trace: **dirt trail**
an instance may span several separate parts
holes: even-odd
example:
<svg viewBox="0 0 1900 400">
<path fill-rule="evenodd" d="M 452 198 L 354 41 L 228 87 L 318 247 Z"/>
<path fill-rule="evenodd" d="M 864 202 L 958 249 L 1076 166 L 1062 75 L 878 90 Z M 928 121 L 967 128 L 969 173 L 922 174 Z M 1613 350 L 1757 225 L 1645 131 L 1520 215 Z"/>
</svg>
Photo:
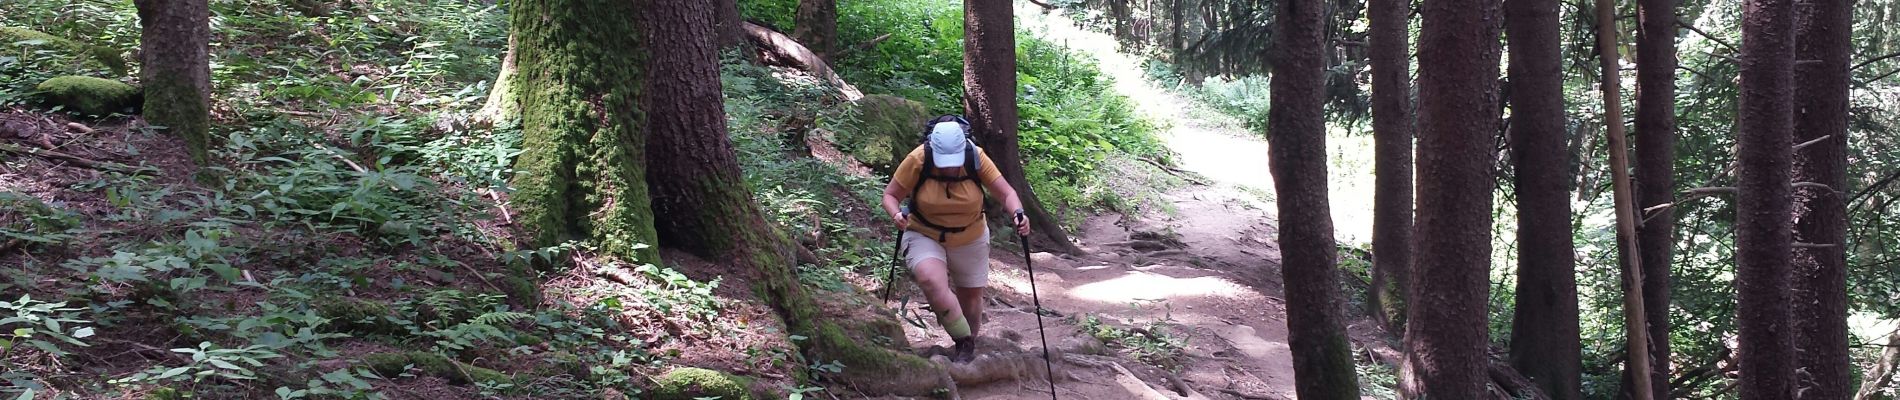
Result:
<svg viewBox="0 0 1900 400">
<path fill-rule="evenodd" d="M 1050 347 L 1070 354 L 1056 363 L 1059 390 L 1062 398 L 1144 399 L 1293 399 L 1293 379 L 1278 269 L 1278 251 L 1270 204 L 1235 186 L 1240 183 L 1206 173 L 1212 185 L 1194 185 L 1162 195 L 1176 212 L 1135 216 L 1106 215 L 1090 218 L 1077 236 L 1085 255 L 1064 258 L 1041 252 L 1034 254 L 1035 279 L 1043 307 L 1055 314 L 1044 318 Z M 1018 247 L 1001 245 L 993 251 L 991 288 L 995 294 L 981 336 L 1016 339 L 1015 346 L 1032 353 L 1039 346 L 1026 269 Z M 1181 360 L 1176 374 L 1129 357 L 1124 349 L 1104 345 L 1079 325 L 1088 315 L 1110 326 L 1131 330 L 1159 327 L 1170 337 L 1185 339 Z M 1048 399 L 1038 361 L 1026 379 L 962 386 L 960 393 L 963 399 Z M 948 338 L 931 323 L 926 328 L 908 327 L 909 341 L 920 347 L 948 343 Z M 1180 152 L 1228 150 L 1221 140 L 1169 141 Z M 1013 357 L 1022 354 L 1005 344 L 982 349 L 988 357 Z M 930 315 L 911 302 L 912 315 Z M 1117 363 L 1130 371 L 1126 374 L 1105 363 Z"/>
<path fill-rule="evenodd" d="M 1105 73 L 1117 80 L 1117 90 L 1135 100 L 1142 113 L 1168 127 L 1161 136 L 1196 183 L 1160 194 L 1169 211 L 1149 211 L 1139 215 L 1105 215 L 1089 218 L 1074 236 L 1084 253 L 1067 258 L 1039 252 L 1032 255 L 1049 346 L 1063 353 L 1054 364 L 1059 396 L 1068 399 L 1294 399 L 1292 359 L 1288 347 L 1277 232 L 1266 143 L 1219 116 L 1181 106 L 1192 102 L 1154 86 L 1140 71 L 1140 61 L 1116 52 L 1104 35 L 1082 31 L 1061 17 L 1042 14 L 1040 8 L 1019 4 L 1018 16 L 1025 29 L 1062 42 L 1074 49 L 1097 56 Z M 1027 270 L 1019 247 L 998 245 L 992 252 L 992 294 L 977 363 L 1018 360 L 1017 379 L 959 385 L 962 399 L 1049 399 L 1043 375 Z M 1132 342 L 1155 342 L 1155 336 L 1140 332 L 1166 332 L 1162 337 L 1184 338 L 1180 360 L 1155 363 L 1140 361 L 1126 347 L 1106 346 L 1085 330 L 1083 320 L 1091 318 L 1143 338 Z M 910 342 L 917 347 L 950 344 L 919 304 L 912 302 L 909 311 L 924 327 L 906 326 Z M 1361 318 L 1348 325 L 1356 346 L 1390 354 L 1375 325 Z M 1334 217 L 1355 218 L 1353 205 Z M 1342 238 L 1356 233 L 1353 226 L 1341 226 Z M 1150 364 L 1178 366 L 1172 372 Z"/>
<path fill-rule="evenodd" d="M 1191 117 L 1178 106 L 1185 101 L 1153 88 L 1132 68 L 1111 68 L 1120 89 L 1136 98 L 1147 115 L 1172 127 L 1162 135 L 1184 168 L 1203 182 L 1160 195 L 1173 211 L 1130 216 L 1106 215 L 1089 218 L 1075 235 L 1085 254 L 1069 258 L 1040 253 L 1033 255 L 1036 288 L 1049 315 L 1043 318 L 1050 347 L 1064 353 L 1055 364 L 1059 397 L 1081 399 L 1293 399 L 1293 373 L 1287 341 L 1272 204 L 1255 194 L 1271 192 L 1265 142 Z M 991 287 L 994 295 L 980 336 L 986 337 L 981 357 L 1025 359 L 1029 371 L 1018 371 L 1023 379 L 959 385 L 962 399 L 1049 399 L 1042 376 L 1036 316 L 1031 313 L 1030 285 L 1019 246 L 999 246 L 993 250 Z M 1181 366 L 1173 373 L 1130 356 L 1126 349 L 1105 345 L 1083 329 L 1081 319 L 1092 318 L 1127 332 L 1165 332 L 1166 337 L 1183 339 L 1182 360 L 1156 363 Z M 906 327 L 911 344 L 918 347 L 949 344 L 948 338 L 929 320 L 924 328 Z M 930 316 L 914 301 L 908 305 L 912 316 Z M 1140 65 L 1130 60 L 1103 60 L 1103 65 Z M 1030 29 L 1064 29 L 1051 23 Z M 1135 342 L 1157 342 L 1147 336 Z"/>
</svg>

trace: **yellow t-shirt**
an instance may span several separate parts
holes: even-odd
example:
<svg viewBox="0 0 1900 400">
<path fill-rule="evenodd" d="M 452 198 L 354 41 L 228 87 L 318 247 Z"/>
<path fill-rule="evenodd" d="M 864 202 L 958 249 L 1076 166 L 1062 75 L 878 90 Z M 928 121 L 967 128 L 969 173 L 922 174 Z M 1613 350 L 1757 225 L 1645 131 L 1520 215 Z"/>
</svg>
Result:
<svg viewBox="0 0 1900 400">
<path fill-rule="evenodd" d="M 1003 177 L 993 162 L 979 146 L 975 152 L 980 163 L 975 180 L 947 181 L 927 179 L 920 183 L 921 169 L 926 168 L 925 157 L 926 146 L 918 146 L 898 166 L 894 175 L 894 182 L 906 192 L 915 192 L 915 209 L 911 210 L 909 230 L 934 238 L 942 233 L 942 245 L 947 248 L 960 246 L 974 242 L 986 232 L 987 226 L 984 222 L 983 201 L 983 189 L 978 186 Z M 920 222 L 918 213 L 936 225 L 953 228 L 966 227 L 962 232 L 943 233 Z"/>
</svg>

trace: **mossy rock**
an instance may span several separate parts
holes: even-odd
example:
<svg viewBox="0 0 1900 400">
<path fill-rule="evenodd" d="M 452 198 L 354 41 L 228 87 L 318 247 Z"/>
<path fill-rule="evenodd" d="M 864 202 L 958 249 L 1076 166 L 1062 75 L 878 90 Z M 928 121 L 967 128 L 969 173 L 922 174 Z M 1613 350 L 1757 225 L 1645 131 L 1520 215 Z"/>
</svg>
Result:
<svg viewBox="0 0 1900 400">
<path fill-rule="evenodd" d="M 120 55 L 120 51 L 104 47 L 90 46 L 35 30 L 15 27 L 0 27 L 0 49 L 6 50 L 8 54 L 18 54 L 21 50 L 31 47 L 53 49 L 59 51 L 61 55 L 77 63 L 93 62 L 117 75 L 124 75 L 128 72 L 125 61 Z M 15 44 L 23 42 L 32 42 L 37 44 Z"/>
<path fill-rule="evenodd" d="M 491 369 L 465 364 L 434 353 L 418 351 L 397 353 L 378 353 L 365 356 L 364 363 L 373 371 L 386 377 L 395 377 L 407 372 L 411 366 L 424 375 L 442 378 L 456 384 L 468 384 L 481 382 L 510 383 L 514 380 L 511 376 Z"/>
<path fill-rule="evenodd" d="M 722 400 L 751 400 L 755 398 L 750 391 L 752 379 L 706 369 L 686 367 L 674 369 L 656 379 L 653 392 L 653 400 L 691 400 L 710 397 L 716 397 Z"/>
<path fill-rule="evenodd" d="M 339 299 L 321 301 L 315 306 L 318 314 L 331 320 L 329 325 L 339 332 L 361 334 L 395 334 L 406 333 L 404 329 L 383 317 L 393 314 L 386 304 L 373 301 L 350 298 Z"/>
<path fill-rule="evenodd" d="M 137 104 L 140 100 L 140 90 L 130 85 L 109 79 L 81 76 L 62 76 L 49 79 L 38 85 L 37 89 L 48 103 L 65 107 L 66 109 L 90 115 L 106 115 L 123 111 Z"/>
<path fill-rule="evenodd" d="M 884 95 L 871 95 L 857 101 L 856 106 L 857 122 L 838 134 L 838 147 L 881 174 L 889 174 L 912 151 L 921 143 L 924 136 L 924 124 L 931 116 L 924 104 L 899 97 Z"/>
</svg>

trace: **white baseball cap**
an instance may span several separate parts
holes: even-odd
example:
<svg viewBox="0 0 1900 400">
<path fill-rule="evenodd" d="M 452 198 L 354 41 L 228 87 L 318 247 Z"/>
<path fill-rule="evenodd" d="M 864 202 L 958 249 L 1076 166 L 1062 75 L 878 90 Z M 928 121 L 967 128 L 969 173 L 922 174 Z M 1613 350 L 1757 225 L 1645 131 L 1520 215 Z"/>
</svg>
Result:
<svg viewBox="0 0 1900 400">
<path fill-rule="evenodd" d="M 933 154 L 934 167 L 944 168 L 964 166 L 967 138 L 961 125 L 955 122 L 942 122 L 934 125 L 928 139 L 930 150 Z"/>
</svg>

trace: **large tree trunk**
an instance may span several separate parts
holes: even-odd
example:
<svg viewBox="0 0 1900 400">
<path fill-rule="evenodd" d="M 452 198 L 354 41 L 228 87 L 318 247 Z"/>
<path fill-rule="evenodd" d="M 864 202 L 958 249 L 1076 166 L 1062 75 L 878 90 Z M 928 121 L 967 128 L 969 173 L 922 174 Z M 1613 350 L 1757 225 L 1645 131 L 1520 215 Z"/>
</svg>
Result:
<svg viewBox="0 0 1900 400">
<path fill-rule="evenodd" d="M 516 40 L 517 82 L 524 140 L 522 153 L 517 160 L 512 202 L 524 227 L 538 245 L 552 245 L 571 240 L 592 240 L 606 253 L 650 263 L 660 263 L 656 247 L 638 248 L 637 244 L 653 244 L 656 238 L 645 177 L 644 138 L 641 129 L 646 120 L 635 101 L 647 77 L 640 62 L 647 47 L 638 26 L 627 19 L 640 10 L 633 2 L 616 0 L 525 0 L 514 3 L 510 21 Z"/>
<path fill-rule="evenodd" d="M 1518 273 L 1509 357 L 1512 365 L 1552 399 L 1568 400 L 1581 399 L 1581 339 L 1571 210 L 1569 200 L 1569 176 L 1558 7 L 1557 0 L 1505 0 L 1505 24 L 1510 47 L 1509 73 L 1511 118 L 1509 129 L 1514 164 L 1518 217 Z"/>
<path fill-rule="evenodd" d="M 1070 254 L 1080 253 L 1078 249 L 1070 242 L 1060 222 L 1038 199 L 1026 178 L 1018 142 L 1019 117 L 1016 102 L 1016 50 L 1013 25 L 1013 9 L 1009 0 L 965 0 L 964 78 L 966 115 L 979 142 L 1002 174 L 1017 192 L 1036 231 L 1057 251 Z"/>
<path fill-rule="evenodd" d="M 135 4 L 141 27 L 141 81 L 144 92 L 143 115 L 148 123 L 165 127 L 185 140 L 190 157 L 200 166 L 208 165 L 210 140 L 210 103 L 211 85 L 208 53 L 210 36 L 208 0 L 136 0 Z"/>
<path fill-rule="evenodd" d="M 1408 30 L 1411 4 L 1406 0 L 1370 0 L 1370 65 L 1372 77 L 1372 112 L 1375 141 L 1375 182 L 1373 250 L 1374 273 L 1369 305 L 1376 320 L 1390 329 L 1396 327 L 1389 318 L 1396 312 L 1402 318 L 1404 309 L 1395 307 L 1386 295 L 1397 293 L 1401 305 L 1409 291 L 1408 271 L 1411 267 L 1410 237 L 1413 226 L 1413 120 L 1410 83 Z"/>
<path fill-rule="evenodd" d="M 1622 117 L 1620 57 L 1615 15 L 1615 2 L 1611 0 L 1597 0 L 1595 4 L 1597 21 L 1597 48 L 1601 72 L 1600 86 L 1605 110 L 1604 117 L 1610 163 L 1610 173 L 1613 185 L 1613 201 L 1617 226 L 1618 251 L 1624 285 L 1624 310 L 1626 337 L 1625 350 L 1628 355 L 1626 366 L 1632 383 L 1626 387 L 1651 387 L 1652 378 L 1647 323 L 1648 316 L 1642 294 L 1643 278 L 1638 238 L 1636 205 L 1630 173 L 1629 148 Z M 1653 399 L 1652 391 L 1633 391 L 1633 398 L 1640 400 Z"/>
<path fill-rule="evenodd" d="M 1338 254 L 1329 207 L 1328 193 L 1324 80 L 1324 0 L 1282 0 L 1277 6 L 1274 50 L 1281 61 L 1271 78 L 1271 106 L 1269 114 L 1270 162 L 1278 199 L 1283 281 L 1287 291 L 1287 322 L 1298 396 L 1303 399 L 1359 399 L 1356 366 L 1343 322 L 1340 289 L 1335 263 Z"/>
<path fill-rule="evenodd" d="M 1748 0 L 1744 13 L 1740 76 L 1738 156 L 1738 197 L 1736 217 L 1737 303 L 1738 349 L 1741 377 L 1739 391 L 1742 400 L 1793 399 L 1794 354 L 1790 318 L 1790 267 L 1792 248 L 1792 194 L 1791 185 L 1793 113 L 1791 76 L 1793 68 L 1793 0 Z"/>
<path fill-rule="evenodd" d="M 1181 61 L 1180 56 L 1184 48 L 1184 29 L 1185 7 L 1182 3 L 1188 0 L 1169 0 L 1170 46 L 1170 54 L 1172 61 L 1178 65 Z"/>
<path fill-rule="evenodd" d="M 1500 4 L 1499 0 L 1431 0 L 1424 3 L 1423 26 L 1419 42 L 1419 124 L 1418 175 L 1431 178 L 1418 181 L 1417 220 L 1414 233 L 1415 259 L 1405 338 L 1406 358 L 1401 386 L 1412 398 L 1445 399 L 1474 399 L 1486 396 L 1488 327 L 1487 317 L 1491 247 L 1493 164 L 1493 138 L 1498 130 Z"/>
<path fill-rule="evenodd" d="M 835 0 L 798 0 L 793 37 L 815 53 L 828 64 L 835 64 L 834 56 L 837 52 L 837 10 Z"/>
<path fill-rule="evenodd" d="M 1852 4 L 1851 0 L 1807 0 L 1797 18 L 1795 59 L 1819 61 L 1795 66 L 1794 105 L 1794 130 L 1797 142 L 1821 141 L 1795 152 L 1793 181 L 1820 183 L 1826 187 L 1804 186 L 1794 193 L 1794 241 L 1819 245 L 1793 249 L 1792 311 L 1798 370 L 1805 370 L 1808 376 L 1796 385 L 1801 400 L 1846 400 L 1851 394 L 1852 375 L 1847 318 L 1849 309 L 1846 291 L 1846 206 L 1843 192 L 1846 188 L 1847 125 L 1849 98 L 1849 57 L 1851 52 Z"/>
<path fill-rule="evenodd" d="M 847 364 L 842 377 L 849 383 L 876 393 L 920 394 L 931 389 L 894 384 L 891 375 L 921 376 L 936 369 L 920 358 L 852 341 L 836 321 L 828 320 L 797 279 L 791 253 L 795 246 L 771 227 L 744 180 L 727 129 L 719 72 L 716 37 L 712 34 L 715 5 L 699 0 L 634 0 L 644 13 L 639 23 L 649 43 L 668 43 L 650 48 L 645 63 L 648 76 L 639 101 L 646 123 L 647 153 L 652 164 L 665 167 L 646 170 L 660 243 L 708 259 L 727 261 L 733 275 L 750 277 L 754 290 L 786 324 L 788 333 L 810 338 L 798 343 L 811 359 L 836 360 Z"/>
<path fill-rule="evenodd" d="M 745 32 L 743 28 L 743 19 L 737 5 L 737 0 L 716 0 L 715 6 L 714 30 L 717 44 L 722 50 L 745 43 Z"/>
<path fill-rule="evenodd" d="M 1676 126 L 1675 120 L 1676 32 L 1675 0 L 1639 0 L 1639 26 L 1637 32 L 1636 154 L 1635 167 L 1637 210 L 1673 203 L 1676 191 L 1674 173 Z M 1651 216 L 1644 212 L 1636 212 L 1642 218 L 1637 231 L 1638 255 L 1642 278 L 1641 297 L 1647 328 L 1651 399 L 1667 399 L 1670 392 L 1670 288 L 1674 235 L 1673 208 L 1664 207 Z M 1635 389 L 1635 381 L 1626 368 L 1623 379 L 1624 391 Z"/>
</svg>

